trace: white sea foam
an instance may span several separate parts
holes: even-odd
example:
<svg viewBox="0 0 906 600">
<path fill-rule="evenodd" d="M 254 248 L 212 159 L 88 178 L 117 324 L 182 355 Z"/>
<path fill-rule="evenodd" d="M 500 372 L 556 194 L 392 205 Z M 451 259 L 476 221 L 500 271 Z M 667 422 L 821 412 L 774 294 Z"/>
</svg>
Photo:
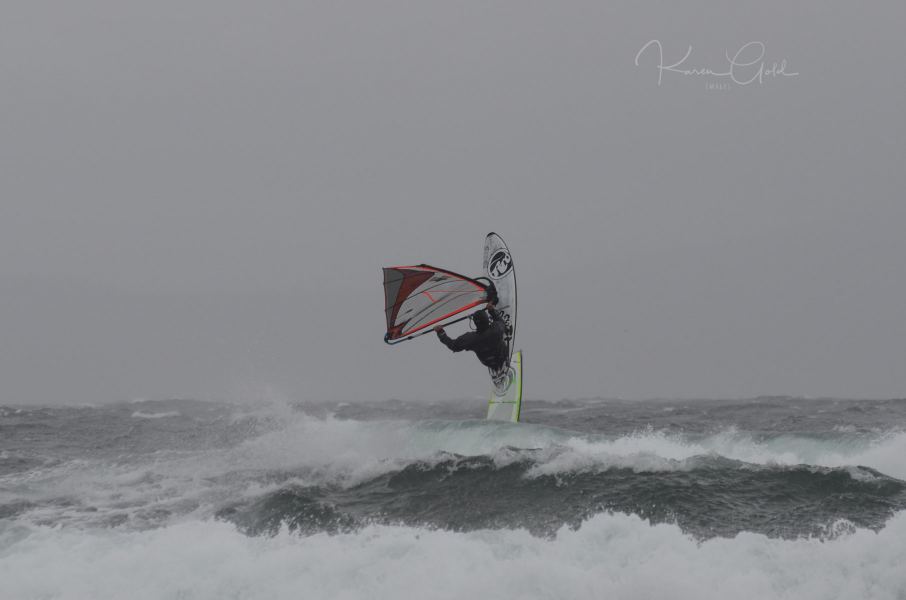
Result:
<svg viewBox="0 0 906 600">
<path fill-rule="evenodd" d="M 169 411 L 157 413 L 147 413 L 140 411 L 134 411 L 131 416 L 134 418 L 153 419 L 157 419 L 177 417 L 181 415 L 180 411 Z"/>
<path fill-rule="evenodd" d="M 636 471 L 656 472 L 660 471 L 689 470 L 696 465 L 695 458 L 703 456 L 718 456 L 751 464 L 768 465 L 807 465 L 827 467 L 867 466 L 893 477 L 906 480 L 906 463 L 901 459 L 906 453 L 906 432 L 893 432 L 873 438 L 844 439 L 821 439 L 789 435 L 760 440 L 733 428 L 719 433 L 695 439 L 680 435 L 648 430 L 612 439 L 595 436 L 574 436 L 541 453 L 529 475 L 546 475 L 571 472 L 597 471 L 612 468 L 630 468 Z"/>
<path fill-rule="evenodd" d="M 304 598 L 379 599 L 537 598 L 706 599 L 896 600 L 906 597 L 906 513 L 899 513 L 879 533 L 843 526 L 835 539 L 780 540 L 749 533 L 697 542 L 672 525 L 651 525 L 635 516 L 603 514 L 593 517 L 577 530 L 561 529 L 554 539 L 536 538 L 521 530 L 487 530 L 468 533 L 373 525 L 355 533 L 302 537 L 284 531 L 274 537 L 245 537 L 227 523 L 207 520 L 186 522 L 147 531 L 115 529 L 77 529 L 6 525 L 0 532 L 0 577 L 6 597 L 21 599 L 96 600 L 130 598 L 137 600 L 173 598 L 211 599 Z"/>
</svg>

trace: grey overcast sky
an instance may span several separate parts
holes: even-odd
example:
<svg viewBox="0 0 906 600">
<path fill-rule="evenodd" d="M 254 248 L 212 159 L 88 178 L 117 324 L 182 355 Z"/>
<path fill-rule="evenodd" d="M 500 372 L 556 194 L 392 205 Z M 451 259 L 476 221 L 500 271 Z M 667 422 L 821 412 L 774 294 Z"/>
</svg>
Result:
<svg viewBox="0 0 906 600">
<path fill-rule="evenodd" d="M 734 397 L 770 394 L 896 397 L 906 396 L 906 199 L 905 2 L 887 2 L 548 2 L 79 1 L 4 0 L 0 8 L 0 404 L 101 402 L 166 397 L 315 400 L 483 398 L 490 386 L 474 356 L 453 355 L 431 338 L 385 347 L 381 266 L 423 261 L 478 275 L 484 233 L 501 232 L 514 254 L 520 293 L 518 343 L 525 351 L 527 397 Z M 786 58 L 788 73 L 744 86 L 716 77 L 665 72 L 659 87 L 655 49 L 635 55 L 656 38 L 669 65 L 693 49 L 683 68 L 725 71 L 730 56 L 750 41 L 763 42 L 765 69 Z"/>
</svg>

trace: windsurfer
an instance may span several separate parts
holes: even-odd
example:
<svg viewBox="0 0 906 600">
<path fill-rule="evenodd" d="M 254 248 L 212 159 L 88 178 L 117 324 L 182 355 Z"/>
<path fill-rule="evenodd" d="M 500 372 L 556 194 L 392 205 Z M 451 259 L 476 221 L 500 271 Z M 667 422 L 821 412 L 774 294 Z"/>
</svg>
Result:
<svg viewBox="0 0 906 600">
<path fill-rule="evenodd" d="M 471 317 L 476 330 L 468 332 L 454 339 L 450 338 L 445 332 L 442 325 L 434 328 L 440 341 L 452 351 L 457 352 L 465 350 L 474 352 L 482 364 L 486 366 L 493 372 L 499 372 L 507 361 L 509 352 L 506 338 L 507 326 L 501 311 L 497 310 L 494 302 L 490 301 L 487 305 L 487 310 L 481 310 L 475 313 Z"/>
</svg>

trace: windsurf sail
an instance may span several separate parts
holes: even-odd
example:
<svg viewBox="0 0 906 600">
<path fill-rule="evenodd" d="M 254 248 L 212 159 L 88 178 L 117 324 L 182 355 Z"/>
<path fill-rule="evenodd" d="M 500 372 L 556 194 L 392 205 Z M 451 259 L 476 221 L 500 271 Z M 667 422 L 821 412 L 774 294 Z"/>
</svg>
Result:
<svg viewBox="0 0 906 600">
<path fill-rule="evenodd" d="M 429 327 L 445 324 L 465 317 L 467 312 L 487 302 L 487 284 L 450 271 L 423 264 L 414 266 L 400 266 L 384 268 L 385 309 L 387 322 L 386 342 L 392 343 L 406 339 L 413 335 L 427 332 Z"/>
</svg>

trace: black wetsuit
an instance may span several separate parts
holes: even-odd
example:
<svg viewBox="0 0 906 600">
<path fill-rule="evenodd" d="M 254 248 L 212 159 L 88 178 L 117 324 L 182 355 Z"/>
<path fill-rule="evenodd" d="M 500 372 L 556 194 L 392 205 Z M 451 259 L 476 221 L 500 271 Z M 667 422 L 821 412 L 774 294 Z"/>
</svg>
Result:
<svg viewBox="0 0 906 600">
<path fill-rule="evenodd" d="M 441 331 L 436 332 L 441 342 L 454 352 L 466 350 L 475 352 L 480 362 L 495 372 L 501 368 L 508 358 L 508 347 L 505 339 L 506 333 L 506 325 L 501 312 L 495 309 L 488 309 L 491 316 L 490 326 L 481 331 L 467 332 L 454 340 Z"/>
</svg>

